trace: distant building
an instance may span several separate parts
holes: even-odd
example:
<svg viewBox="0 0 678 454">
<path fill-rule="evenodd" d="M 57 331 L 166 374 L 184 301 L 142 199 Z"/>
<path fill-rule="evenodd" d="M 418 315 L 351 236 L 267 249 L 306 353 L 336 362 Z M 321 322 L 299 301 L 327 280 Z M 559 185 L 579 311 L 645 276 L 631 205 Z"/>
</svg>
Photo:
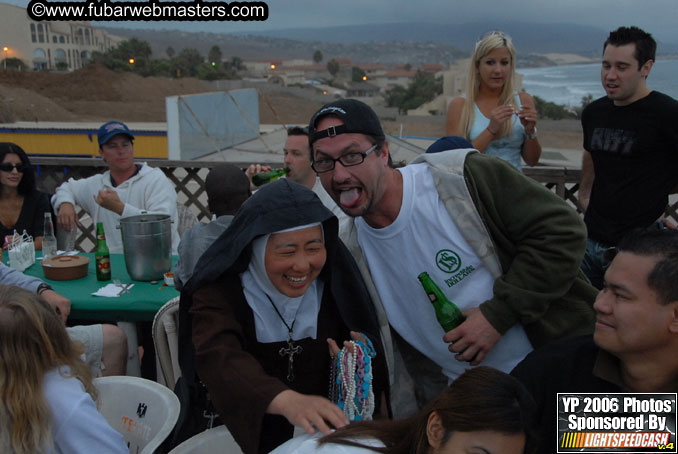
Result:
<svg viewBox="0 0 678 454">
<path fill-rule="evenodd" d="M 268 82 L 271 83 L 283 86 L 296 85 L 300 85 L 305 84 L 306 78 L 304 71 L 296 70 L 292 70 L 282 67 L 282 69 L 272 69 L 265 73 L 265 76 Z"/>
<path fill-rule="evenodd" d="M 377 86 L 366 82 L 354 82 L 347 88 L 346 92 L 346 96 L 352 98 L 373 97 L 378 95 L 381 89 Z"/>
<path fill-rule="evenodd" d="M 25 8 L 0 2 L 0 17 L 2 21 L 0 28 L 0 59 L 11 58 L 18 58 L 29 68 L 36 70 L 54 69 L 75 70 L 88 64 L 94 51 L 104 52 L 116 46 L 123 38 L 111 35 L 92 26 L 89 21 L 33 21 L 28 15 Z M 4 46 L 8 48 L 7 52 L 2 52 Z"/>
<path fill-rule="evenodd" d="M 415 70 L 403 70 L 397 69 L 388 71 L 382 74 L 375 75 L 370 78 L 370 82 L 384 90 L 392 88 L 395 86 L 400 86 L 404 88 L 408 87 L 416 75 L 417 71 Z"/>
<path fill-rule="evenodd" d="M 283 62 L 281 59 L 268 59 L 270 60 L 250 61 L 244 61 L 243 65 L 249 74 L 253 77 L 262 78 L 266 78 L 266 75 L 269 71 L 277 69 L 281 67 Z"/>
</svg>

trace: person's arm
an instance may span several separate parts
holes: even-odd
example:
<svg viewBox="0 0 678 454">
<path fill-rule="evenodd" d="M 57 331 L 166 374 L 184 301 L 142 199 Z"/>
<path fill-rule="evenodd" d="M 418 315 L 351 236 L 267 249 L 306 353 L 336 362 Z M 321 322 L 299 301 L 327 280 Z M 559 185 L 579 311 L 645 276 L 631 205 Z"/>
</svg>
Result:
<svg viewBox="0 0 678 454">
<path fill-rule="evenodd" d="M 465 136 L 461 130 L 461 123 L 460 125 L 462 111 L 465 104 L 465 99 L 460 97 L 455 99 L 451 101 L 449 106 L 446 121 L 446 136 Z"/>
<path fill-rule="evenodd" d="M 12 285 L 20 287 L 31 292 L 38 293 L 51 306 L 55 309 L 65 323 L 70 311 L 71 301 L 54 291 L 41 280 L 35 277 L 28 276 L 14 269 L 7 266 L 0 262 L 0 283 L 4 285 Z"/>
<path fill-rule="evenodd" d="M 95 205 L 92 195 L 97 193 L 98 187 L 95 191 L 94 186 L 98 185 L 96 178 L 101 178 L 101 176 L 97 175 L 88 178 L 76 180 L 71 178 L 58 187 L 51 199 L 51 203 L 57 216 L 57 221 L 58 227 L 70 233 L 79 223 L 75 208 L 76 204 L 80 206 L 87 212 L 91 214 Z"/>
<path fill-rule="evenodd" d="M 28 276 L 0 262 L 0 284 L 5 285 L 12 285 L 17 286 L 34 293 L 38 291 L 38 287 L 44 282 L 36 277 Z"/>
<path fill-rule="evenodd" d="M 488 126 L 472 142 L 474 148 L 481 152 L 485 152 L 489 144 L 497 138 L 502 123 L 511 116 L 513 111 L 510 106 L 499 106 L 503 108 L 495 108 L 492 113 L 492 117 Z M 451 135 L 465 137 L 465 135 L 461 129 L 461 116 L 466 100 L 463 98 L 456 98 L 450 103 L 446 123 L 446 135 Z"/>
<path fill-rule="evenodd" d="M 586 212 L 588 208 L 593 183 L 595 176 L 594 166 L 590 152 L 584 150 L 583 154 L 581 180 L 579 190 L 579 201 L 582 212 Z"/>
<path fill-rule="evenodd" d="M 519 113 L 519 117 L 527 135 L 532 135 L 536 133 L 537 113 L 533 99 L 528 93 L 520 93 L 520 99 L 522 108 Z M 537 137 L 531 139 L 525 136 L 521 154 L 523 159 L 528 166 L 534 166 L 538 163 L 542 150 Z"/>
<path fill-rule="evenodd" d="M 253 193 L 255 191 L 259 188 L 252 183 L 252 178 L 254 174 L 267 172 L 271 170 L 271 165 L 251 164 L 245 171 L 246 175 L 250 181 L 250 189 Z"/>
<path fill-rule="evenodd" d="M 143 200 L 137 196 L 127 197 L 131 200 L 141 200 L 142 206 L 135 206 L 134 203 L 126 202 L 120 216 L 125 217 L 139 215 L 144 211 L 149 213 L 166 214 L 171 215 L 176 224 L 177 220 L 177 211 L 176 204 L 177 198 L 176 191 L 169 180 L 160 169 L 151 169 L 151 171 L 143 175 L 141 179 L 149 179 L 143 182 L 139 181 L 131 185 L 130 191 L 143 191 Z"/>
<path fill-rule="evenodd" d="M 505 268 L 503 274 L 495 279 L 492 298 L 479 305 L 479 313 L 499 334 L 503 334 L 516 324 L 527 325 L 540 319 L 548 310 L 552 302 L 561 298 L 568 292 L 578 275 L 580 263 L 584 254 L 586 238 L 586 229 L 579 215 L 559 197 L 538 183 L 511 169 L 509 165 L 499 160 L 487 159 L 477 154 L 468 156 L 464 168 L 464 174 L 477 207 L 492 236 L 494 246 L 513 258 L 507 263 L 501 263 Z M 468 343 L 483 342 L 487 345 L 494 339 L 490 330 L 484 329 L 478 334 L 464 326 L 466 322 L 445 336 L 453 340 L 469 336 L 473 342 L 464 341 Z M 474 321 L 483 326 L 482 320 L 474 313 Z M 490 339 L 481 339 L 490 332 Z M 486 347 L 482 345 L 479 351 L 485 351 Z"/>
</svg>

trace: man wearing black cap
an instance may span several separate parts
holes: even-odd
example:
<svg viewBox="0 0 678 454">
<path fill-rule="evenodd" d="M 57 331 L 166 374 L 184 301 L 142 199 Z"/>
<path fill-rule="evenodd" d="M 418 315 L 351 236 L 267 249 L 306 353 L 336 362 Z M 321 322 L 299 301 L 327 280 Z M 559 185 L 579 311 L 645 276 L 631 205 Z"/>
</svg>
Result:
<svg viewBox="0 0 678 454">
<path fill-rule="evenodd" d="M 170 215 L 172 219 L 172 250 L 175 254 L 180 239 L 177 230 L 178 221 L 176 203 L 176 193 L 171 183 L 160 169 L 150 167 L 145 163 L 134 163 L 133 134 L 123 122 L 112 121 L 100 126 L 98 133 L 99 153 L 108 166 L 108 171 L 80 180 L 70 179 L 58 188 L 51 201 L 58 218 L 58 225 L 67 232 L 72 231 L 78 222 L 74 205 L 79 205 L 90 214 L 94 223 L 103 222 L 108 247 L 111 253 L 123 253 L 121 231 L 116 228 L 121 217 L 138 215 L 144 212 Z"/>
<path fill-rule="evenodd" d="M 324 105 L 311 119 L 309 133 L 315 169 L 328 193 L 345 212 L 356 219 L 343 239 L 358 262 L 382 321 L 382 335 L 388 350 L 392 389 L 392 404 L 396 416 L 411 410 L 411 393 L 406 390 L 400 355 L 415 383 L 420 405 L 468 367 L 481 363 L 509 372 L 531 349 L 554 339 L 592 332 L 594 316 L 591 306 L 595 293 L 579 269 L 586 241 L 585 227 L 576 212 L 561 199 L 500 160 L 466 149 L 422 155 L 403 169 L 389 167 L 389 147 L 376 112 L 360 101 L 345 99 Z M 467 320 L 447 334 L 437 322 L 432 305 L 416 277 L 426 271 L 451 301 L 461 308 Z"/>
</svg>

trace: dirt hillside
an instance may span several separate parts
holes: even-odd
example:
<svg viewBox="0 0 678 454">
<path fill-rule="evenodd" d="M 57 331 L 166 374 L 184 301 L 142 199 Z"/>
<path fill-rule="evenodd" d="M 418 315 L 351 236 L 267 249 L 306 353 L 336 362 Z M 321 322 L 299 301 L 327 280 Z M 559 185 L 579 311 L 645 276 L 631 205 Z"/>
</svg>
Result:
<svg viewBox="0 0 678 454">
<path fill-rule="evenodd" d="M 61 74 L 46 72 L 30 72 L 0 71 L 0 122 L 25 121 L 104 121 L 112 118 L 132 122 L 165 122 L 165 97 L 214 91 L 209 84 L 194 78 L 172 79 L 160 77 L 144 77 L 131 73 L 117 73 L 98 65 L 89 65 L 82 69 L 71 73 Z M 262 124 L 276 122 L 275 117 L 281 117 L 284 122 L 306 122 L 318 107 L 318 103 L 283 93 L 279 95 L 268 95 L 266 100 L 262 99 L 260 107 Z M 267 103 L 273 105 L 275 115 Z"/>
<path fill-rule="evenodd" d="M 83 69 L 70 73 L 0 71 L 0 123 L 10 123 L 16 121 L 79 121 L 102 122 L 114 119 L 131 122 L 166 122 L 164 97 L 215 91 L 212 85 L 194 78 L 173 79 L 161 77 L 144 77 L 131 73 L 117 73 L 98 65 L 88 65 Z M 266 87 L 259 95 L 260 124 L 304 124 L 323 103 L 317 96 L 304 97 L 283 88 Z M 543 146 L 561 148 L 580 148 L 582 143 L 580 126 L 577 120 L 539 121 L 540 142 Z M 399 134 L 402 123 L 404 135 L 438 137 L 444 135 L 444 117 L 405 117 L 392 121 L 384 121 L 384 128 L 388 133 Z"/>
</svg>

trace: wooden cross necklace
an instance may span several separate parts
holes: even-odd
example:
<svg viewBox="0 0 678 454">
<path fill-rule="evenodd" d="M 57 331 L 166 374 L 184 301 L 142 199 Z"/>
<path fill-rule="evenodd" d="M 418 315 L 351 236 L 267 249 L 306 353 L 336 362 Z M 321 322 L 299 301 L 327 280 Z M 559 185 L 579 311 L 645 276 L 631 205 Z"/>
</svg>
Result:
<svg viewBox="0 0 678 454">
<path fill-rule="evenodd" d="M 287 348 L 281 347 L 279 351 L 279 356 L 288 356 L 288 369 L 287 378 L 288 382 L 292 382 L 294 380 L 293 363 L 295 354 L 299 354 L 304 350 L 300 345 L 295 345 L 292 338 L 293 334 L 294 325 L 296 321 L 296 314 L 291 326 L 288 325 L 271 299 L 270 296 L 266 295 L 278 316 L 288 330 Z"/>
</svg>

